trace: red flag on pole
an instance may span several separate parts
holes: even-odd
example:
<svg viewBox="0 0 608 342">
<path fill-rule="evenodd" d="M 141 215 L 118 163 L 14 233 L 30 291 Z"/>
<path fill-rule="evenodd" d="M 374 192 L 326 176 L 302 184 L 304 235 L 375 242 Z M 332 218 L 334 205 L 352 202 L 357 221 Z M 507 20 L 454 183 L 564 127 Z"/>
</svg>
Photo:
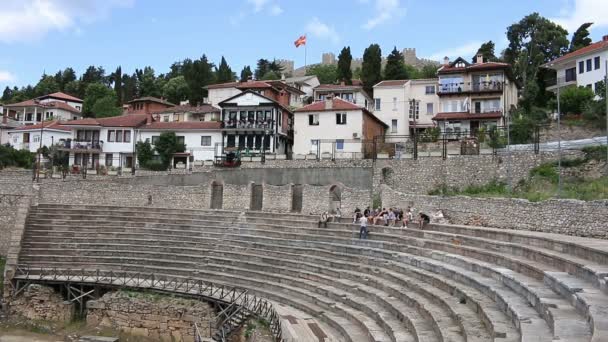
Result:
<svg viewBox="0 0 608 342">
<path fill-rule="evenodd" d="M 306 37 L 305 35 L 301 35 L 294 43 L 294 44 L 296 47 L 296 48 L 301 46 L 302 45 L 306 45 Z"/>
</svg>

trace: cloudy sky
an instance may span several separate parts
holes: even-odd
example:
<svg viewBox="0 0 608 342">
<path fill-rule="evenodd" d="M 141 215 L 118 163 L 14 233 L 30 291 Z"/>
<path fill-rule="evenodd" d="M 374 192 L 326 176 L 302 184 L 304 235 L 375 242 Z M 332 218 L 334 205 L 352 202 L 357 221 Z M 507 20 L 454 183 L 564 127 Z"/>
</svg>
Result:
<svg viewBox="0 0 608 342">
<path fill-rule="evenodd" d="M 188 57 L 195 58 L 204 53 L 217 64 L 223 54 L 236 72 L 248 64 L 253 65 L 258 58 L 294 59 L 297 67 L 304 64 L 304 48 L 295 49 L 293 42 L 299 35 L 308 34 L 308 63 L 318 62 L 323 52 L 338 52 L 345 45 L 351 46 L 354 57 L 360 57 L 365 47 L 372 43 L 379 43 L 385 56 L 395 45 L 399 48 L 415 47 L 419 56 L 440 60 L 446 55 L 452 58 L 461 55 L 469 58 L 483 41 L 494 40 L 500 51 L 506 44 L 505 32 L 508 25 L 535 11 L 558 22 L 572 32 L 584 21 L 593 21 L 592 37 L 595 42 L 608 32 L 608 0 L 521 0 L 499 1 L 477 0 L 444 1 L 432 0 L 365 0 L 303 1 L 281 0 L 52 0 L 0 0 L 0 86 L 35 84 L 43 72 L 52 73 L 69 66 L 74 67 L 79 74 L 89 65 L 101 65 L 109 71 L 122 64 L 123 72 L 132 72 L 135 68 L 150 65 L 159 73 L 166 72 L 172 62 Z"/>
</svg>

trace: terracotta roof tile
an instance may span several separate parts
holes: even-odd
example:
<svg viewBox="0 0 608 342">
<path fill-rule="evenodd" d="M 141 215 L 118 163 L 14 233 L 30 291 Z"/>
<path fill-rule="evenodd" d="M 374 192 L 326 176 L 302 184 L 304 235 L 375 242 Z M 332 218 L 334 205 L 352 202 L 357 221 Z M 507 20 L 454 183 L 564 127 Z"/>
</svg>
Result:
<svg viewBox="0 0 608 342">
<path fill-rule="evenodd" d="M 364 110 L 366 109 L 350 102 L 337 98 L 332 98 L 332 108 L 326 109 L 325 101 L 318 101 L 306 106 L 296 109 L 295 112 L 304 112 L 325 111 L 348 110 Z"/>
<path fill-rule="evenodd" d="M 332 84 L 321 84 L 313 89 L 318 90 L 332 90 L 332 89 L 336 90 L 340 90 L 345 89 L 343 90 L 354 89 L 362 89 L 362 85 L 358 85 L 352 84 L 352 85 Z"/>
<path fill-rule="evenodd" d="M 59 101 L 51 101 L 42 103 L 35 99 L 28 100 L 17 103 L 5 105 L 7 107 L 23 107 L 34 106 L 42 108 L 57 108 L 76 113 L 80 113 L 80 111 L 73 107 L 63 102 Z"/>
<path fill-rule="evenodd" d="M 384 80 L 386 81 L 382 81 L 375 85 L 374 87 L 389 87 L 402 86 L 406 84 L 410 80 Z"/>
<path fill-rule="evenodd" d="M 183 105 L 175 106 L 151 112 L 154 114 L 169 113 L 182 113 L 186 112 L 193 113 L 215 113 L 220 112 L 220 109 L 208 104 L 204 104 L 199 106 L 193 106 L 189 105 Z"/>
<path fill-rule="evenodd" d="M 57 92 L 49 94 L 38 97 L 38 99 L 50 98 L 54 98 L 64 100 L 75 102 L 83 102 L 83 100 L 71 95 L 61 92 Z"/>
<path fill-rule="evenodd" d="M 128 114 L 114 117 L 100 118 L 87 118 L 79 120 L 75 120 L 69 121 L 64 123 L 64 125 L 71 126 L 89 126 L 112 127 L 137 127 L 145 123 L 147 115 L 145 114 Z"/>
<path fill-rule="evenodd" d="M 473 120 L 477 119 L 481 120 L 486 119 L 499 119 L 503 116 L 501 112 L 478 113 L 458 112 L 454 113 L 453 111 L 448 113 L 438 113 L 431 119 L 436 121 L 451 120 Z"/>
<path fill-rule="evenodd" d="M 141 102 L 154 102 L 162 104 L 169 106 L 174 106 L 176 105 L 172 103 L 160 98 L 149 96 L 145 96 L 147 97 L 142 97 L 134 99 L 128 102 L 128 103 Z"/>
<path fill-rule="evenodd" d="M 487 62 L 485 63 L 473 64 L 463 67 L 453 67 L 448 65 L 444 65 L 439 71 L 438 69 L 438 74 L 447 74 L 452 73 L 467 72 L 487 70 L 492 70 L 507 69 L 511 67 L 508 63 L 492 62 Z"/>
<path fill-rule="evenodd" d="M 20 126 L 14 129 L 14 131 L 19 131 L 32 130 L 44 128 L 45 129 L 50 129 L 66 131 L 70 131 L 72 129 L 69 127 L 67 127 L 63 124 L 66 124 L 55 120 L 51 121 L 49 121 L 31 125 Z"/>
<path fill-rule="evenodd" d="M 590 53 L 605 49 L 608 49 L 608 40 L 603 40 L 594 43 L 582 48 L 562 56 L 548 63 L 544 64 L 544 66 L 548 66 L 551 64 L 558 63 L 574 58 Z"/>
<path fill-rule="evenodd" d="M 165 129 L 172 130 L 186 130 L 199 129 L 216 130 L 221 129 L 223 123 L 215 121 L 192 121 L 170 122 L 162 122 L 156 121 L 148 125 L 144 124 L 140 129 L 147 130 L 153 130 L 157 129 L 161 130 Z"/>
</svg>

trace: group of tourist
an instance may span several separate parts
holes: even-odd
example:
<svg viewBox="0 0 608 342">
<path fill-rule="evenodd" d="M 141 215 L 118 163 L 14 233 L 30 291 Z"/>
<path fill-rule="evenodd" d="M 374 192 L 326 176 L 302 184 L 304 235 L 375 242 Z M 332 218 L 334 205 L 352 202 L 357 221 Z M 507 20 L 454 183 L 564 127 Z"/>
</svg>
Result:
<svg viewBox="0 0 608 342">
<path fill-rule="evenodd" d="M 381 208 L 372 209 L 368 206 L 363 212 L 358 208 L 356 208 L 353 219 L 353 223 L 359 223 L 360 227 L 359 239 L 366 239 L 368 235 L 369 231 L 367 227 L 368 224 L 381 225 L 392 227 L 399 226 L 403 228 L 408 228 L 408 224 L 412 224 L 415 222 L 412 208 L 408 206 L 405 210 L 394 208 L 389 208 L 388 210 L 385 208 L 379 209 Z M 417 222 L 420 229 L 423 229 L 424 225 L 430 222 L 430 217 L 423 213 L 419 213 L 417 217 Z"/>
<path fill-rule="evenodd" d="M 363 212 L 358 208 L 355 209 L 353 220 L 353 224 L 359 224 L 360 228 L 359 239 L 367 239 L 369 231 L 367 227 L 369 224 L 378 225 L 382 225 L 390 227 L 396 227 L 408 228 L 408 225 L 417 223 L 419 228 L 423 229 L 425 224 L 430 223 L 430 217 L 423 213 L 418 213 L 416 222 L 414 219 L 413 209 L 409 206 L 404 210 L 397 208 L 381 208 L 372 209 L 368 206 Z M 327 222 L 339 222 L 342 215 L 339 208 L 335 208 L 335 214 L 331 215 L 326 211 L 321 214 L 318 226 L 327 228 Z"/>
</svg>

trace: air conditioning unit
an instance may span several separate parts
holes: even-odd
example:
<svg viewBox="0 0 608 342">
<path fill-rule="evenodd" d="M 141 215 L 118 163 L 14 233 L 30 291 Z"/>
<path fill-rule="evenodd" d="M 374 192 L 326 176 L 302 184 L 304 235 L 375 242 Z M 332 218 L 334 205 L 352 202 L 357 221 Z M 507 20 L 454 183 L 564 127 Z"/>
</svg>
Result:
<svg viewBox="0 0 608 342">
<path fill-rule="evenodd" d="M 358 133 L 354 133 L 352 134 L 353 138 L 354 139 L 359 139 L 360 138 Z"/>
</svg>

